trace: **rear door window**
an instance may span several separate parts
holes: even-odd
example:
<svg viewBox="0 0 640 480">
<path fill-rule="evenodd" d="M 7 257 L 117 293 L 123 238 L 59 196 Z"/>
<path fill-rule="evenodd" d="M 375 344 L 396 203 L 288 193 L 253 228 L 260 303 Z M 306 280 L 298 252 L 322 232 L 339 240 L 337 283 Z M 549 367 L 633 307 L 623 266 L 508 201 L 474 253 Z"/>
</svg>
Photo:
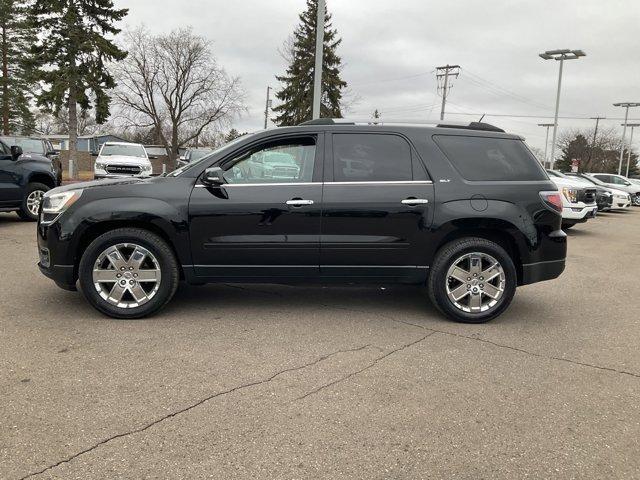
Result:
<svg viewBox="0 0 640 480">
<path fill-rule="evenodd" d="M 400 136 L 391 134 L 353 134 L 342 133 L 333 135 L 333 165 L 334 181 L 340 182 L 383 181 L 413 181 L 411 148 L 408 142 Z"/>
<path fill-rule="evenodd" d="M 445 154 L 454 167 L 464 179 L 471 181 L 538 181 L 547 179 L 545 172 L 538 161 L 521 140 L 504 138 L 449 135 L 435 135 L 434 140 Z"/>
</svg>

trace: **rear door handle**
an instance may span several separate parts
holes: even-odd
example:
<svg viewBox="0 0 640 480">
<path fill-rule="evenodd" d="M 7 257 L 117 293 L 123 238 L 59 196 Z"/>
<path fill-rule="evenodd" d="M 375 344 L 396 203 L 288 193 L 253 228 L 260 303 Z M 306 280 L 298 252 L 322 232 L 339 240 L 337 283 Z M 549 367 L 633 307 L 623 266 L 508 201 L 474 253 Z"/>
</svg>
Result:
<svg viewBox="0 0 640 480">
<path fill-rule="evenodd" d="M 412 198 L 408 198 L 401 201 L 402 204 L 412 206 L 427 204 L 429 203 L 429 199 Z"/>
<path fill-rule="evenodd" d="M 299 199 L 292 199 L 287 201 L 286 200 L 286 204 L 292 206 L 298 206 L 311 205 L 315 202 L 313 200 Z"/>
</svg>

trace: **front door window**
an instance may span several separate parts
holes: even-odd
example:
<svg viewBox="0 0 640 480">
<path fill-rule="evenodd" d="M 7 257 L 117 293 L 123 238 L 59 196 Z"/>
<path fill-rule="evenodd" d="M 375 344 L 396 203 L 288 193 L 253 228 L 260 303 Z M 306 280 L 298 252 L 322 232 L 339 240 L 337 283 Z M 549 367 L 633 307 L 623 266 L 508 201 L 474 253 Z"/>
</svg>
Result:
<svg viewBox="0 0 640 480">
<path fill-rule="evenodd" d="M 224 178 L 229 184 L 260 183 L 291 183 L 312 182 L 316 147 L 314 138 L 309 137 L 283 142 L 277 142 L 264 145 L 245 153 L 230 162 L 230 168 L 225 168 Z"/>
</svg>

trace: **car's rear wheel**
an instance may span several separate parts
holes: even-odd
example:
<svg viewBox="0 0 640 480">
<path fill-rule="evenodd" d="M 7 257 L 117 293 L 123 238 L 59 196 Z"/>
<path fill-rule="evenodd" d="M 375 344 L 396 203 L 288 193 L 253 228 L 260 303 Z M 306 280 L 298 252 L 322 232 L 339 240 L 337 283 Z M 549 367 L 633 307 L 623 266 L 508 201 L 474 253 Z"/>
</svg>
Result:
<svg viewBox="0 0 640 480">
<path fill-rule="evenodd" d="M 50 188 L 46 185 L 36 182 L 28 184 L 20 210 L 18 210 L 18 214 L 22 219 L 30 221 L 37 221 L 41 202 L 43 201 L 44 195 Z"/>
<path fill-rule="evenodd" d="M 468 237 L 450 242 L 441 248 L 436 255 L 429 275 L 428 286 L 431 301 L 442 313 L 454 320 L 467 323 L 482 323 L 497 317 L 507 309 L 511 302 L 517 285 L 517 275 L 513 261 L 505 249 L 496 243 L 482 238 Z"/>
<path fill-rule="evenodd" d="M 80 285 L 83 293 L 92 306 L 111 317 L 129 319 L 149 316 L 165 305 L 173 296 L 177 288 L 179 280 L 178 264 L 171 249 L 163 239 L 151 232 L 142 229 L 124 228 L 108 232 L 98 237 L 87 247 L 80 261 L 79 272 Z"/>
</svg>

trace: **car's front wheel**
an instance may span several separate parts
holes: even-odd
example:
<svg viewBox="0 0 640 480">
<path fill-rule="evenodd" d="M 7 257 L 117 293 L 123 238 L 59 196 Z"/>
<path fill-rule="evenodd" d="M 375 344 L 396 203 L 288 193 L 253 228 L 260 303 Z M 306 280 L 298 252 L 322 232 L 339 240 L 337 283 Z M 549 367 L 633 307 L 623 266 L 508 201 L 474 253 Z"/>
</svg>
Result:
<svg viewBox="0 0 640 480">
<path fill-rule="evenodd" d="M 126 319 L 139 318 L 151 315 L 162 307 L 173 297 L 179 283 L 179 273 L 177 261 L 171 249 L 164 240 L 154 233 L 142 229 L 130 228 L 123 228 L 110 231 L 96 238 L 86 249 L 81 259 L 79 267 L 79 278 L 81 289 L 90 304 L 100 311 L 112 317 Z"/>
<path fill-rule="evenodd" d="M 20 210 L 18 210 L 18 214 L 22 219 L 30 221 L 36 221 L 38 217 L 40 206 L 46 192 L 50 189 L 47 185 L 35 182 L 28 184 Z"/>
<path fill-rule="evenodd" d="M 441 312 L 454 320 L 467 323 L 483 323 L 495 318 L 505 311 L 511 303 L 517 284 L 517 275 L 513 261 L 508 253 L 497 243 L 482 238 L 468 237 L 452 241 L 441 248 L 435 258 L 429 275 L 428 286 L 431 301 Z"/>
</svg>

